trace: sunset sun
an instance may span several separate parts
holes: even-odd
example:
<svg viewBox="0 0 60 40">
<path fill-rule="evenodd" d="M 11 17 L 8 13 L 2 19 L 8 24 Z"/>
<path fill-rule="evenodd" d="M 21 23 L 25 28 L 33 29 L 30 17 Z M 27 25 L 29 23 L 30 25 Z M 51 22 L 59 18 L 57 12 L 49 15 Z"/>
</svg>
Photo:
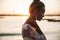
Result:
<svg viewBox="0 0 60 40">
<path fill-rule="evenodd" d="M 31 0 L 27 1 L 27 0 L 26 1 L 22 0 L 20 0 L 18 7 L 18 11 L 16 12 L 20 11 L 18 12 L 24 15 L 29 15 L 29 6 L 32 1 Z"/>
</svg>

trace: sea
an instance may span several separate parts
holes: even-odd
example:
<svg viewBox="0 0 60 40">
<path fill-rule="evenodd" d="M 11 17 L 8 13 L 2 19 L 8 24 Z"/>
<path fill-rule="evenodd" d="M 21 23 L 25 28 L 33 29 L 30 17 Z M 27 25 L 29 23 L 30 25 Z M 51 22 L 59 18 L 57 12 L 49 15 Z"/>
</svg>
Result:
<svg viewBox="0 0 60 40">
<path fill-rule="evenodd" d="M 23 40 L 22 35 L 21 36 L 22 26 L 24 24 L 28 17 L 28 16 L 0 16 L 0 40 Z M 58 21 L 58 20 L 60 20 L 60 16 L 45 16 L 44 19 L 41 20 L 41 21 L 36 21 L 42 31 L 45 34 L 47 40 L 60 40 L 60 21 Z M 51 20 L 50 21 L 48 19 L 54 19 L 54 20 Z M 56 21 L 57 20 L 57 21 Z"/>
</svg>

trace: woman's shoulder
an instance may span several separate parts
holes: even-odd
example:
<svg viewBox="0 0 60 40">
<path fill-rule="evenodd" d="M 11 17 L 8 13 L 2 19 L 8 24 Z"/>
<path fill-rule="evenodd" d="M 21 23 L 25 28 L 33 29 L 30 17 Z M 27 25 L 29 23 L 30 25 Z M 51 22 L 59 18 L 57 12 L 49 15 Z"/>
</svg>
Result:
<svg viewBox="0 0 60 40">
<path fill-rule="evenodd" d="M 32 27 L 30 24 L 23 24 L 22 27 L 23 29 L 27 30 Z"/>
<path fill-rule="evenodd" d="M 24 24 L 21 26 L 27 27 L 28 26 L 32 26 L 29 24 Z"/>
</svg>

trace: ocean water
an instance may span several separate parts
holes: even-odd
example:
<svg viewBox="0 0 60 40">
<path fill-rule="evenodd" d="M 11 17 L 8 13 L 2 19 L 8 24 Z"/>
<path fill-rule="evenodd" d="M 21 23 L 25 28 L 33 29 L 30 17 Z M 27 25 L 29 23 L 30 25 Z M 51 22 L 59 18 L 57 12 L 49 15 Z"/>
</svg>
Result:
<svg viewBox="0 0 60 40">
<path fill-rule="evenodd" d="M 1 17 L 0 18 L 0 34 L 4 33 L 5 34 L 9 34 L 7 33 L 13 34 L 11 33 L 16 34 L 17 34 L 21 33 L 22 27 L 22 26 L 26 20 L 27 20 L 28 16 L 3 16 Z M 48 40 L 60 40 L 60 22 L 58 20 L 57 22 L 45 20 L 40 20 L 42 21 L 37 21 L 37 23 L 40 27 L 40 28 L 43 32 L 45 35 L 47 39 Z M 7 35 L 9 36 L 6 35 L 4 36 L 0 36 L 0 40 L 23 40 L 22 35 Z M 43 18 L 47 19 L 51 19 L 60 20 L 60 16 L 46 16 Z"/>
</svg>

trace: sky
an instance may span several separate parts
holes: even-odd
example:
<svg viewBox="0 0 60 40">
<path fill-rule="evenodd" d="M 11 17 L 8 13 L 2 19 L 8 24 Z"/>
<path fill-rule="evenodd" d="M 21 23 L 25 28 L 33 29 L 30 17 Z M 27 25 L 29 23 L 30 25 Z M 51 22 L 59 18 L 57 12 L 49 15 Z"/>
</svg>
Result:
<svg viewBox="0 0 60 40">
<path fill-rule="evenodd" d="M 9 14 L 7 13 L 14 14 L 18 13 L 23 14 L 28 14 L 29 12 L 29 7 L 33 0 L 0 0 L 0 14 L 4 13 Z M 44 2 L 46 11 L 44 12 L 47 13 L 51 13 L 49 14 L 53 13 L 55 14 L 56 13 L 60 13 L 60 0 L 42 0 L 40 1 Z"/>
</svg>

